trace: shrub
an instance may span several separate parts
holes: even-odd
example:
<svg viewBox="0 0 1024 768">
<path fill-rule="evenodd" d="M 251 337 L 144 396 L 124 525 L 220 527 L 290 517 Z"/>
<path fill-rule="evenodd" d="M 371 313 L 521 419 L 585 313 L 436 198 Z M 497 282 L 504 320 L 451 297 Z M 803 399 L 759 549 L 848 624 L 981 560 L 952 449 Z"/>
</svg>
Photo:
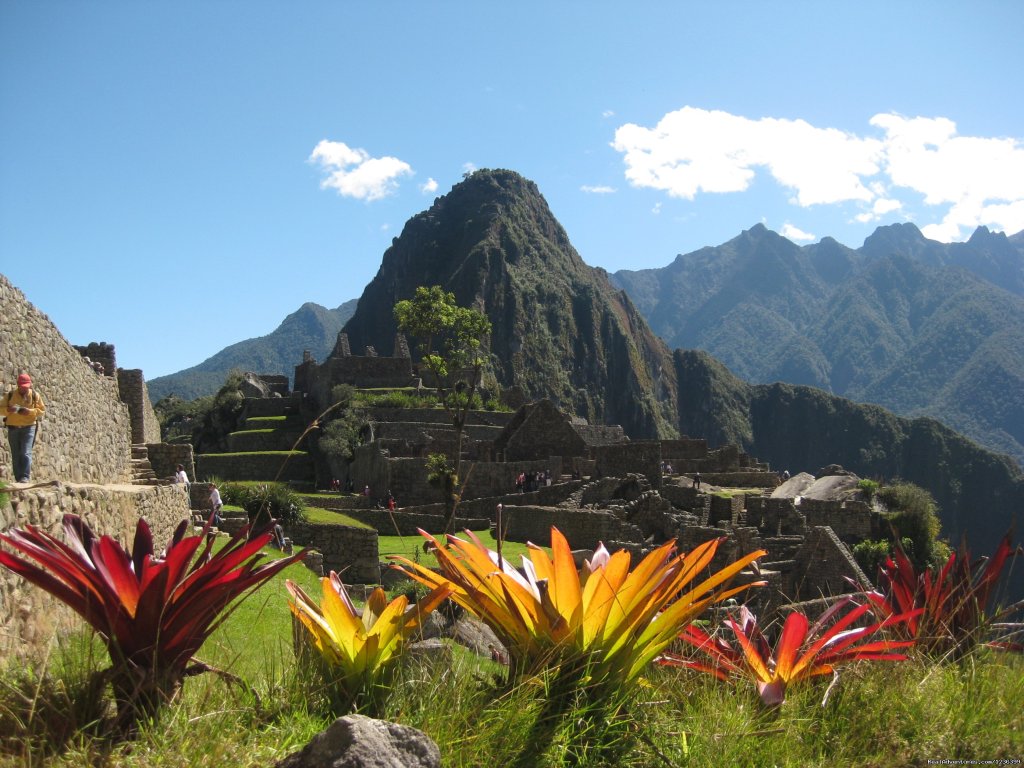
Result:
<svg viewBox="0 0 1024 768">
<path fill-rule="evenodd" d="M 872 579 L 876 577 L 879 568 L 890 555 L 891 543 L 887 540 L 865 540 L 855 545 L 852 550 L 853 557 L 866 576 Z"/>
<path fill-rule="evenodd" d="M 252 523 L 259 525 L 266 524 L 272 517 L 284 525 L 304 521 L 305 502 L 302 496 L 283 483 L 224 483 L 220 489 L 223 503 L 243 507 Z"/>
<path fill-rule="evenodd" d="M 861 479 L 858 483 L 858 488 L 865 496 L 870 503 L 875 497 L 879 488 L 879 483 L 876 481 L 868 479 Z"/>
<path fill-rule="evenodd" d="M 942 563 L 950 550 L 938 541 L 941 525 L 935 500 L 927 490 L 911 483 L 902 482 L 881 487 L 878 491 L 877 498 L 884 504 L 888 511 L 888 519 L 897 537 L 909 539 L 912 543 L 912 551 L 907 552 L 916 569 L 925 569 Z"/>
</svg>

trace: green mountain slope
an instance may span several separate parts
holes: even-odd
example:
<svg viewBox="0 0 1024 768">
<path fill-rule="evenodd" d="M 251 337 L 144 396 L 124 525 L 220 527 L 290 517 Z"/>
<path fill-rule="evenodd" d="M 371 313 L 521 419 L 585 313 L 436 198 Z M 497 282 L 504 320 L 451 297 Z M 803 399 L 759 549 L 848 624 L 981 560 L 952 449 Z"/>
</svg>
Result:
<svg viewBox="0 0 1024 768">
<path fill-rule="evenodd" d="M 357 301 L 353 299 L 334 309 L 328 309 L 314 303 L 308 302 L 291 314 L 270 334 L 232 344 L 201 363 L 188 369 L 147 381 L 150 399 L 154 402 L 172 393 L 187 400 L 215 393 L 223 383 L 229 371 L 236 368 L 259 373 L 293 375 L 295 365 L 301 362 L 303 350 L 310 350 L 317 359 L 325 359 L 332 349 L 339 331 L 355 310 Z"/>
<path fill-rule="evenodd" d="M 806 384 L 861 401 L 879 403 L 904 416 L 930 415 L 996 451 L 1006 452 L 1024 465 L 1024 424 L 1019 417 L 1024 408 L 1024 347 L 1018 343 L 1024 328 L 1024 243 L 980 227 L 967 243 L 945 244 L 929 240 L 912 223 L 879 228 L 856 252 L 829 238 L 803 249 L 758 225 L 720 246 L 681 256 L 662 269 L 618 272 L 611 279 L 630 293 L 655 330 L 674 347 L 706 349 L 747 382 Z"/>
</svg>

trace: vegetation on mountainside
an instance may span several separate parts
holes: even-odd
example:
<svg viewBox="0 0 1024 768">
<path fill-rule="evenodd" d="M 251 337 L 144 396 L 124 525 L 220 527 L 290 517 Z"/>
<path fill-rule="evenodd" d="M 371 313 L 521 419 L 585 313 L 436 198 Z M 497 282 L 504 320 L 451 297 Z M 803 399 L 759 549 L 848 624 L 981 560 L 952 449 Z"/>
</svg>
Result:
<svg viewBox="0 0 1024 768">
<path fill-rule="evenodd" d="M 680 386 L 680 401 L 691 405 L 680 412 L 680 433 L 706 436 L 712 446 L 735 441 L 748 453 L 774 466 L 816 474 L 824 462 L 835 463 L 863 477 L 901 480 L 924 488 L 936 502 L 945 536 L 954 541 L 967 533 L 973 546 L 985 550 L 994 547 L 1024 503 L 1024 475 L 1009 459 L 987 451 L 932 419 L 903 419 L 877 406 L 859 404 L 812 388 L 784 384 L 750 385 L 741 381 L 706 353 L 676 350 L 675 356 Z M 1017 569 L 1013 577 L 1024 587 L 1024 569 Z"/>
<path fill-rule="evenodd" d="M 903 416 L 932 416 L 995 451 L 1008 453 L 1024 466 L 1024 360 L 1018 350 L 1024 348 L 1024 246 L 982 229 L 967 243 L 944 244 L 926 240 L 914 225 L 883 226 L 856 251 L 829 240 L 801 248 L 758 224 L 727 243 L 682 255 L 661 269 L 616 272 L 611 280 L 626 290 L 656 332 L 674 348 L 707 350 L 741 378 L 756 383 L 784 382 L 817 387 L 859 401 L 877 403 Z"/>
<path fill-rule="evenodd" d="M 355 349 L 371 343 L 379 349 L 390 346 L 398 325 L 388 310 L 422 285 L 441 284 L 461 305 L 481 308 L 495 328 L 490 344 L 494 381 L 503 391 L 520 393 L 524 401 L 548 397 L 565 411 L 580 415 L 595 423 L 620 423 L 631 437 L 674 436 L 675 384 L 666 346 L 651 333 L 625 296 L 610 286 L 604 273 L 584 264 L 533 183 L 508 170 L 480 170 L 472 174 L 425 212 L 413 217 L 385 254 L 378 276 L 366 287 L 355 315 L 346 325 Z"/>
</svg>

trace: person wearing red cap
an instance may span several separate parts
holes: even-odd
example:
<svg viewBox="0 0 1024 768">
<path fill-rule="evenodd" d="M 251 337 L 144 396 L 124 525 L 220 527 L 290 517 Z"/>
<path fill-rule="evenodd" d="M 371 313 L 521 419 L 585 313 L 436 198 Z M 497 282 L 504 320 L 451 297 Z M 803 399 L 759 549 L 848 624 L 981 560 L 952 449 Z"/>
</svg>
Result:
<svg viewBox="0 0 1024 768">
<path fill-rule="evenodd" d="M 17 379 L 17 388 L 11 390 L 4 396 L 3 409 L 11 451 L 14 477 L 16 482 L 29 482 L 31 473 L 32 455 L 37 429 L 37 420 L 46 411 L 42 398 L 32 387 L 31 377 L 23 372 Z"/>
</svg>

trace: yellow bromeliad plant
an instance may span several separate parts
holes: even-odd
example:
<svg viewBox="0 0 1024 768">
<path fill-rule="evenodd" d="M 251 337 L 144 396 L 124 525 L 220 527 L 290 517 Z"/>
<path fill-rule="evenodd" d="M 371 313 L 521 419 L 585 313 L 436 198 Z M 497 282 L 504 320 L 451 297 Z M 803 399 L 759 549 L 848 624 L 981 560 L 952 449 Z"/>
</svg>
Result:
<svg viewBox="0 0 1024 768">
<path fill-rule="evenodd" d="M 631 572 L 631 555 L 625 550 L 611 554 L 600 544 L 592 560 L 577 570 L 566 538 L 552 527 L 550 556 L 543 548 L 530 544 L 530 558 L 523 557 L 522 574 L 468 531 L 469 541 L 448 535 L 446 545 L 421 531 L 435 545 L 440 574 L 402 557 L 392 556 L 408 576 L 431 588 L 450 588 L 451 599 L 487 624 L 508 649 L 512 677 L 535 672 L 549 666 L 585 669 L 592 681 L 617 683 L 634 679 L 685 627 L 709 606 L 745 590 L 751 583 L 724 589 L 723 585 L 765 552 L 756 550 L 715 573 L 707 570 L 719 546 L 719 539 L 707 542 L 686 553 L 675 554 L 673 541 L 662 545 L 643 558 Z"/>
<path fill-rule="evenodd" d="M 398 596 L 389 603 L 380 587 L 373 590 L 361 611 L 357 610 L 338 575 L 334 571 L 322 579 L 323 600 L 318 606 L 296 583 L 286 580 L 292 613 L 310 633 L 312 642 L 324 661 L 329 682 L 338 686 L 344 695 L 342 706 L 363 706 L 371 708 L 380 703 L 405 641 L 418 629 L 423 619 L 449 595 L 451 588 L 440 585 L 410 607 L 407 596 Z"/>
</svg>

